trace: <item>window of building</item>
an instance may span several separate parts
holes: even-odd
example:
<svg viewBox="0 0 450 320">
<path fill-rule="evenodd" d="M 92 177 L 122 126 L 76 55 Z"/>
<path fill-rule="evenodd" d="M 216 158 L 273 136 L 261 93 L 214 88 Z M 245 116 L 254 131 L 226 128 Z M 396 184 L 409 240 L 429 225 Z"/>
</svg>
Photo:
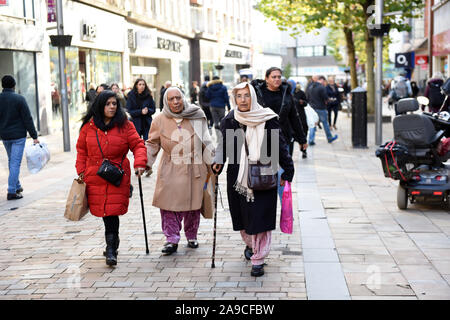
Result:
<svg viewBox="0 0 450 320">
<path fill-rule="evenodd" d="M 35 0 L 9 0 L 7 5 L 0 6 L 0 15 L 12 16 L 13 17 L 33 19 L 35 18 L 35 6 L 34 4 Z"/>
<path fill-rule="evenodd" d="M 15 91 L 24 97 L 29 107 L 34 122 L 39 130 L 38 121 L 38 115 L 37 92 L 36 82 L 35 53 L 31 52 L 14 51 L 6 50 L 0 50 L 0 78 L 7 74 L 12 75 L 16 81 Z"/>
<path fill-rule="evenodd" d="M 321 56 L 325 56 L 326 54 L 326 46 L 302 46 L 297 48 L 297 57 L 306 57 Z"/>
</svg>

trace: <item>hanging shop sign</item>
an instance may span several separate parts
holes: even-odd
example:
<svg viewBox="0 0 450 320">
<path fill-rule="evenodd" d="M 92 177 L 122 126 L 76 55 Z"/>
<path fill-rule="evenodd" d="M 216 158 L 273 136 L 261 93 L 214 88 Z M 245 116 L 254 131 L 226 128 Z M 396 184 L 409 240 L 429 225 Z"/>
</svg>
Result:
<svg viewBox="0 0 450 320">
<path fill-rule="evenodd" d="M 427 64 L 428 64 L 428 56 L 426 55 L 419 55 L 415 56 L 415 64 L 421 66 Z"/>
<path fill-rule="evenodd" d="M 396 53 L 395 56 L 395 67 L 398 68 L 407 68 L 411 69 L 414 68 L 414 64 L 415 60 L 414 61 L 415 53 L 413 52 L 406 52 L 404 53 Z"/>
</svg>

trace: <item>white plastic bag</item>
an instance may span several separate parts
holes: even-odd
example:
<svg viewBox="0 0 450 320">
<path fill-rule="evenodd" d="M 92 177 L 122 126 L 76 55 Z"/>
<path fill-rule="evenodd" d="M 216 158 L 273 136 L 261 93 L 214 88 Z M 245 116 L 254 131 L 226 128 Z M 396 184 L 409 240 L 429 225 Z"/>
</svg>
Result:
<svg viewBox="0 0 450 320">
<path fill-rule="evenodd" d="M 309 104 L 304 108 L 307 120 L 308 127 L 310 128 L 314 128 L 319 121 L 319 117 L 315 110 L 314 110 Z"/>
<path fill-rule="evenodd" d="M 27 166 L 30 173 L 34 174 L 40 171 L 50 159 L 50 153 L 47 146 L 46 142 L 40 142 L 39 144 L 35 144 L 29 145 L 25 148 L 25 152 L 27 161 Z"/>
</svg>

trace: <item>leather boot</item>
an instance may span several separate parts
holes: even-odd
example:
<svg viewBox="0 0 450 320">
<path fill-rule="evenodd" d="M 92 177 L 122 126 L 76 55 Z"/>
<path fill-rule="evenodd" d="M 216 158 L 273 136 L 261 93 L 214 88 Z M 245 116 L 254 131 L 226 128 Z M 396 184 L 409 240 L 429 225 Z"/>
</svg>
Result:
<svg viewBox="0 0 450 320">
<path fill-rule="evenodd" d="M 118 253 L 118 249 L 120 242 L 120 240 L 118 234 L 116 236 L 114 250 L 116 259 L 117 259 Z M 103 251 L 103 254 L 106 258 L 106 251 Z"/>
<path fill-rule="evenodd" d="M 116 237 L 118 237 L 118 235 L 109 233 L 111 234 L 105 234 L 106 246 L 105 256 L 106 258 L 106 264 L 109 266 L 113 266 L 117 264 L 117 256 L 115 248 L 116 246 Z"/>
</svg>

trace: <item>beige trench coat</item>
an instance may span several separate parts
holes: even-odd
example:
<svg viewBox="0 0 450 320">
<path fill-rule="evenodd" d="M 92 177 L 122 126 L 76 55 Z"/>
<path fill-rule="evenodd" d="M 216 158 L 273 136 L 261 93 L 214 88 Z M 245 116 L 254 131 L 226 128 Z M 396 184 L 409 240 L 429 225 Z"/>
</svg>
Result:
<svg viewBox="0 0 450 320">
<path fill-rule="evenodd" d="M 153 119 L 148 139 L 146 142 L 148 161 L 147 166 L 152 167 L 161 148 L 164 150 L 158 167 L 156 184 L 152 205 L 161 209 L 175 212 L 197 210 L 201 208 L 203 195 L 203 189 L 208 173 L 211 173 L 210 165 L 207 165 L 202 155 L 204 145 L 196 134 L 190 120 L 183 119 L 178 129 L 176 121 L 162 113 Z M 203 131 L 203 139 L 207 136 L 209 140 L 206 145 L 211 143 L 206 123 L 206 120 L 201 119 Z M 194 152 L 195 145 L 198 152 Z"/>
</svg>

